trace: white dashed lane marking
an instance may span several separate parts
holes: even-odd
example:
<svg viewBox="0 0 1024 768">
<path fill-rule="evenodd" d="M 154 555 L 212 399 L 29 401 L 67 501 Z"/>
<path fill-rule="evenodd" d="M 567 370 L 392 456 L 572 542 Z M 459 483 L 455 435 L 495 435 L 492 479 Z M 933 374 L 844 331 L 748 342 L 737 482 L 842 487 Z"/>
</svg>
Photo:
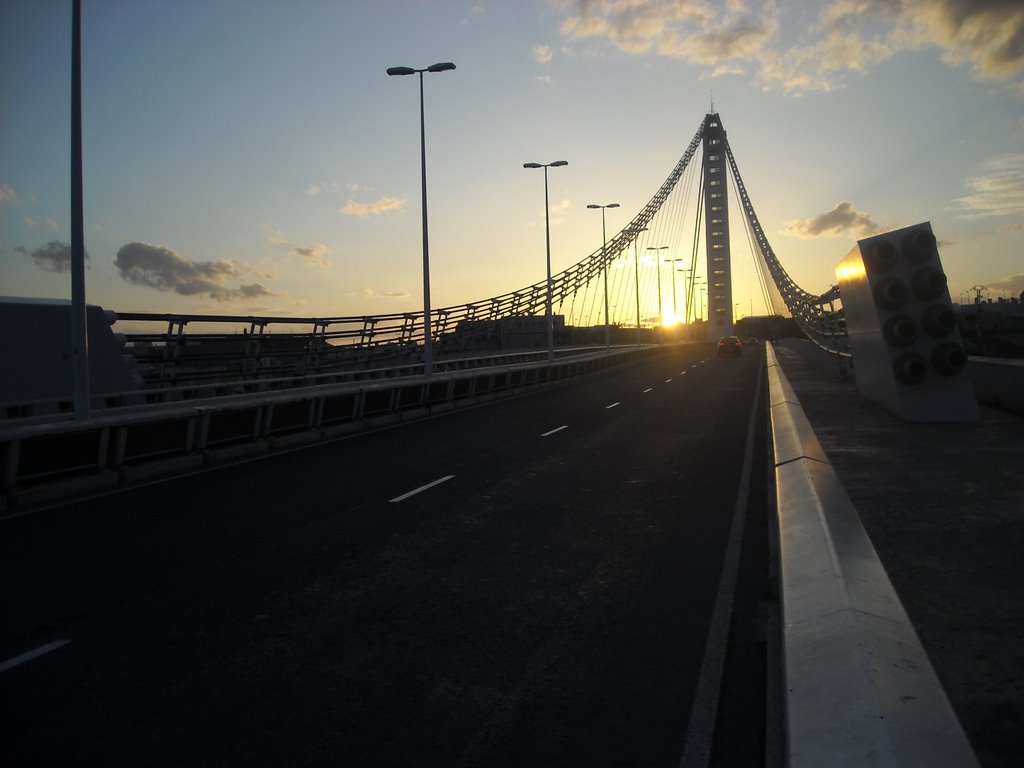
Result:
<svg viewBox="0 0 1024 768">
<path fill-rule="evenodd" d="M 390 503 L 395 503 L 400 502 L 449 480 L 455 476 L 453 475 L 448 475 L 394 498 L 390 500 Z"/>
<path fill-rule="evenodd" d="M 10 669 L 69 644 L 72 641 L 65 639 L 53 641 L 37 648 L 19 655 L 0 663 L 0 673 L 5 672 Z"/>
</svg>

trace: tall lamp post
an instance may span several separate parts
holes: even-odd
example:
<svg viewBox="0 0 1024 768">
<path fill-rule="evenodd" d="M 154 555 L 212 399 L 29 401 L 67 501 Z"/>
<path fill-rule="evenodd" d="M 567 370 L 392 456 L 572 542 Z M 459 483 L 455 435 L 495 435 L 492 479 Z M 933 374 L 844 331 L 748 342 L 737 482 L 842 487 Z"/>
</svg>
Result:
<svg viewBox="0 0 1024 768">
<path fill-rule="evenodd" d="M 618 203 L 605 204 L 607 205 L 588 204 L 587 209 L 601 209 L 602 219 L 602 234 L 603 238 L 602 259 L 604 290 L 605 337 L 605 344 L 606 352 L 610 351 L 610 330 L 608 295 L 607 260 L 607 243 L 605 221 L 605 209 L 619 207 Z"/>
<path fill-rule="evenodd" d="M 424 343 L 423 358 L 424 374 L 428 376 L 432 375 L 433 359 L 433 345 L 431 323 L 428 232 L 426 173 L 425 150 L 425 132 L 423 88 L 423 72 L 441 72 L 456 69 L 452 62 L 441 62 L 422 69 L 416 69 L 408 67 L 391 67 L 386 70 L 389 76 L 399 76 L 419 74 L 421 143 L 422 228 L 424 319 Z"/>
<path fill-rule="evenodd" d="M 74 419 L 88 418 L 90 405 L 89 362 L 85 276 L 84 216 L 82 143 L 81 64 L 81 0 L 74 0 L 72 7 L 71 169 L 71 334 L 73 403 Z"/>
<path fill-rule="evenodd" d="M 660 251 L 668 249 L 668 246 L 654 247 L 647 247 L 647 251 L 654 251 L 657 258 L 657 279 L 658 301 L 658 314 L 659 336 L 660 339 L 660 327 L 663 323 L 662 295 L 661 280 L 661 265 L 662 261 Z"/>
<path fill-rule="evenodd" d="M 685 325 L 689 322 L 689 312 L 684 301 L 684 313 L 685 317 L 683 321 L 680 321 L 677 314 L 676 322 Z M 687 269 L 676 269 L 675 271 L 682 273 L 685 275 L 691 270 Z M 684 297 L 685 295 L 686 286 L 687 284 L 685 278 L 684 279 Z"/>
<path fill-rule="evenodd" d="M 545 164 L 532 163 L 524 163 L 523 167 L 529 169 L 543 168 L 544 172 L 545 207 L 546 255 L 547 274 L 546 279 L 546 320 L 548 351 L 548 363 L 553 363 L 554 357 L 552 295 L 551 257 L 548 191 L 548 178 L 547 173 L 549 167 L 559 167 L 568 166 L 568 161 L 560 160 Z"/>
<path fill-rule="evenodd" d="M 676 325 L 680 324 L 678 313 L 678 309 L 677 294 L 675 273 L 682 270 L 677 269 L 674 265 L 679 262 L 685 261 L 685 259 L 679 258 L 669 260 L 672 267 L 672 295 L 673 317 L 673 324 Z"/>
<path fill-rule="evenodd" d="M 634 245 L 635 277 L 636 307 L 636 342 L 638 347 L 641 346 L 641 331 L 640 306 L 639 269 L 637 238 L 634 238 L 633 245 Z M 635 235 L 639 237 L 639 233 L 647 231 L 646 227 L 629 230 Z"/>
</svg>

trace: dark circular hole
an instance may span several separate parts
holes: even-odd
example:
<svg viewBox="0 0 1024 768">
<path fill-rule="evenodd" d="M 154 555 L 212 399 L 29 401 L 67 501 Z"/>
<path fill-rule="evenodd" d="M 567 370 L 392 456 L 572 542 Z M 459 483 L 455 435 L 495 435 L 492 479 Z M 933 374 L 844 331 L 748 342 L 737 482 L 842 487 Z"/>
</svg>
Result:
<svg viewBox="0 0 1024 768">
<path fill-rule="evenodd" d="M 873 291 L 875 300 L 878 305 L 889 310 L 895 310 L 902 306 L 906 301 L 908 297 L 908 289 L 905 282 L 895 277 L 888 277 L 879 281 L 875 286 Z"/>
<path fill-rule="evenodd" d="M 908 346 L 914 342 L 918 336 L 918 331 L 917 326 L 913 319 L 907 315 L 903 314 L 899 314 L 892 317 L 887 321 L 884 327 L 884 335 L 889 344 L 898 347 L 903 347 Z"/>
<path fill-rule="evenodd" d="M 926 261 L 936 254 L 936 240 L 933 234 L 925 230 L 913 230 L 904 236 L 902 246 L 904 256 L 910 261 L 917 263 L 921 263 Z"/>
<path fill-rule="evenodd" d="M 896 265 L 898 258 L 898 254 L 895 246 L 887 240 L 877 240 L 869 245 L 866 251 L 866 260 L 869 268 L 874 271 L 879 272 L 884 272 L 889 271 Z"/>
<path fill-rule="evenodd" d="M 940 304 L 936 304 L 928 307 L 922 315 L 922 324 L 926 333 L 933 338 L 940 338 L 948 335 L 956 328 L 956 317 L 951 308 Z"/>
<path fill-rule="evenodd" d="M 926 377 L 928 367 L 927 362 L 923 356 L 915 352 L 906 352 L 899 356 L 894 363 L 894 372 L 898 380 L 903 383 L 909 385 L 917 385 L 923 382 Z"/>
<path fill-rule="evenodd" d="M 965 368 L 968 361 L 966 353 L 959 345 L 949 342 L 945 342 L 936 346 L 932 353 L 932 363 L 936 370 L 945 375 L 954 375 Z"/>
<path fill-rule="evenodd" d="M 916 270 L 911 279 L 913 293 L 919 300 L 930 301 L 939 298 L 945 290 L 947 278 L 944 273 L 933 267 L 926 267 Z"/>
</svg>

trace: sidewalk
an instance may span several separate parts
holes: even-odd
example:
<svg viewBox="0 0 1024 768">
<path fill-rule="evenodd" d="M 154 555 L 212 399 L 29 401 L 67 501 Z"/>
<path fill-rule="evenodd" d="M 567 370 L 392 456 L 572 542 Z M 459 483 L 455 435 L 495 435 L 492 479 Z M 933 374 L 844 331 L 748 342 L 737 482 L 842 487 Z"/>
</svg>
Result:
<svg viewBox="0 0 1024 768">
<path fill-rule="evenodd" d="M 807 342 L 787 340 L 775 345 L 777 357 L 840 480 L 853 502 L 983 766 L 1024 766 L 1024 577 L 1024 418 L 984 408 L 979 424 L 908 424 L 860 395 L 852 378 L 841 381 L 834 361 Z"/>
</svg>

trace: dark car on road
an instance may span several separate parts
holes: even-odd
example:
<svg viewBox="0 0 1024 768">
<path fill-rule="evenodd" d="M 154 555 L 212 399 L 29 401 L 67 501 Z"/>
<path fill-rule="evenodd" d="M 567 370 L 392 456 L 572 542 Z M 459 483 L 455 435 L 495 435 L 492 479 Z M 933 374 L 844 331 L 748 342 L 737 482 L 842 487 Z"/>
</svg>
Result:
<svg viewBox="0 0 1024 768">
<path fill-rule="evenodd" d="M 717 356 L 732 355 L 740 356 L 742 353 L 742 346 L 738 337 L 734 336 L 723 336 L 718 340 Z"/>
</svg>

